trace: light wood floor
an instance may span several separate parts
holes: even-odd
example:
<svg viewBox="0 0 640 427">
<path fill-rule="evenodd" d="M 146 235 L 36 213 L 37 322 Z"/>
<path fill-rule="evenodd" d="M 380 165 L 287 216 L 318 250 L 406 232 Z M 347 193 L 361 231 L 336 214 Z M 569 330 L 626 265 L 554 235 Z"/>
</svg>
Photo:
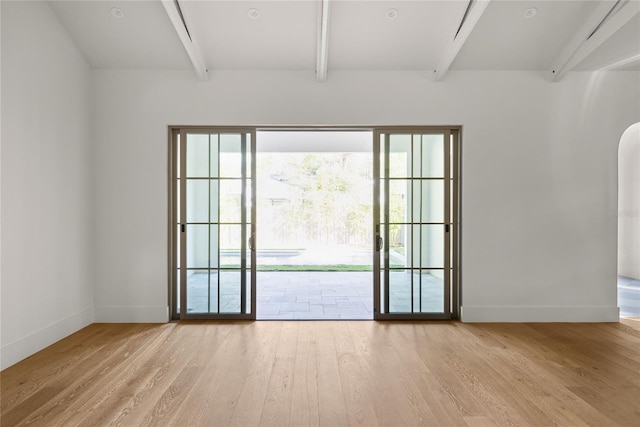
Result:
<svg viewBox="0 0 640 427">
<path fill-rule="evenodd" d="M 92 426 L 112 425 L 133 426 L 151 425 L 164 426 L 348 425 L 379 426 L 408 425 L 454 426 L 522 425 L 545 426 L 640 426 L 640 321 L 624 320 L 618 324 L 464 324 L 456 322 L 416 323 L 384 323 L 369 321 L 316 322 L 176 323 L 159 325 L 137 324 L 94 324 L 1 372 L 1 425 Z"/>
</svg>

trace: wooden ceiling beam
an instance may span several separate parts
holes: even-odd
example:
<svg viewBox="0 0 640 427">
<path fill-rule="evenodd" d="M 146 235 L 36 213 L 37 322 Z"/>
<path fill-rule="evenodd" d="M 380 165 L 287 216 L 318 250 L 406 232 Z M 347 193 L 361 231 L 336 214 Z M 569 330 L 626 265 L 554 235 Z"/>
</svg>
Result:
<svg viewBox="0 0 640 427">
<path fill-rule="evenodd" d="M 208 70 L 204 58 L 196 41 L 193 36 L 189 31 L 181 9 L 178 0 L 161 0 L 162 4 L 181 41 L 184 48 L 191 62 L 198 81 L 208 81 Z"/>
<path fill-rule="evenodd" d="M 550 81 L 558 82 L 570 71 L 574 68 L 640 12 L 640 5 L 639 1 L 617 0 L 602 0 L 587 20 L 555 60 L 547 74 Z"/>
<path fill-rule="evenodd" d="M 433 71 L 433 81 L 440 81 L 444 79 L 452 64 L 485 11 L 491 0 L 470 0 L 468 8 L 462 19 L 461 25 L 456 35 L 445 48 L 438 62 L 436 67 Z"/>
<path fill-rule="evenodd" d="M 323 82 L 327 80 L 328 64 L 328 38 L 329 16 L 329 6 L 330 0 L 321 0 L 318 7 L 318 29 L 317 52 L 316 79 L 319 82 Z"/>
</svg>

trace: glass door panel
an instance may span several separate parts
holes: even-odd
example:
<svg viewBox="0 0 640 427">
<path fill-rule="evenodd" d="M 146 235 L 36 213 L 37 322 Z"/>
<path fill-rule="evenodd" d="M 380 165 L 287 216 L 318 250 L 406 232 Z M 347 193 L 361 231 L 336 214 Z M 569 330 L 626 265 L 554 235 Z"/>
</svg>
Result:
<svg viewBox="0 0 640 427">
<path fill-rule="evenodd" d="M 374 197 L 377 202 L 374 211 L 377 253 L 374 258 L 375 288 L 374 300 L 376 319 L 411 318 L 451 318 L 452 312 L 451 296 L 453 260 L 455 255 L 452 248 L 455 213 L 452 192 L 456 184 L 453 167 L 453 157 L 457 140 L 457 129 L 432 130 L 428 129 L 418 129 L 414 131 L 376 131 L 374 169 L 377 186 L 374 190 Z"/>
<path fill-rule="evenodd" d="M 178 221 L 178 266 L 185 266 L 179 270 L 177 281 L 180 285 L 179 300 L 187 302 L 178 311 L 181 319 L 229 318 L 234 319 L 255 319 L 255 273 L 252 268 L 255 263 L 250 237 L 255 235 L 255 212 L 252 197 L 255 193 L 251 160 L 255 152 L 255 134 L 254 130 L 240 131 L 220 131 L 216 129 L 188 130 L 182 129 L 178 139 L 177 157 L 182 162 L 177 168 L 179 213 L 176 218 L 184 218 L 184 222 Z M 186 171 L 181 177 L 179 171 Z"/>
</svg>

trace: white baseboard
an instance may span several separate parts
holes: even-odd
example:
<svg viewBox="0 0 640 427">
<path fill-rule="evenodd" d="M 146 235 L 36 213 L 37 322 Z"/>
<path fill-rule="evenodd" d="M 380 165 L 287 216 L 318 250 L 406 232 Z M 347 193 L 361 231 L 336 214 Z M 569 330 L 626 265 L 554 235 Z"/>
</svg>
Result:
<svg viewBox="0 0 640 427">
<path fill-rule="evenodd" d="M 516 307 L 502 306 L 498 307 L 476 306 L 465 306 L 461 308 L 461 320 L 464 322 L 619 322 L 619 308 L 614 306 L 570 307 Z"/>
<path fill-rule="evenodd" d="M 169 306 L 97 306 L 95 309 L 95 323 L 167 323 L 169 320 Z"/>
<path fill-rule="evenodd" d="M 59 321 L 50 326 L 4 346 L 0 350 L 0 369 L 5 369 L 58 341 L 93 323 L 94 317 L 94 312 L 92 306 L 80 312 Z"/>
</svg>

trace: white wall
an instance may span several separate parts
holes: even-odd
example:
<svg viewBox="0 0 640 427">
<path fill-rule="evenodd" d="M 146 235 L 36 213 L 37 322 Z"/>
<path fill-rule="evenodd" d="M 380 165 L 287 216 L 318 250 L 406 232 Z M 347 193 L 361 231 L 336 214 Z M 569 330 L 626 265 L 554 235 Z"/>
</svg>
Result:
<svg viewBox="0 0 640 427">
<path fill-rule="evenodd" d="M 615 213 L 618 219 L 618 274 L 624 276 L 640 280 L 640 121 L 627 129 L 620 140 L 619 153 L 618 209 Z"/>
<path fill-rule="evenodd" d="M 1 259 L 1 367 L 5 368 L 85 326 L 93 321 L 93 294 L 91 230 L 90 129 L 90 70 L 46 2 L 2 2 L 2 76 L 2 99 L 1 220 L 2 224 Z"/>
<path fill-rule="evenodd" d="M 638 72 L 572 73 L 560 83 L 548 83 L 540 72 L 453 72 L 442 83 L 432 83 L 423 72 L 332 72 L 327 83 L 317 84 L 310 72 L 213 72 L 209 83 L 200 83 L 188 72 L 95 71 L 96 169 L 96 240 L 95 263 L 96 321 L 167 320 L 167 125 L 293 125 L 318 124 L 347 125 L 463 125 L 463 318 L 467 321 L 615 321 L 619 317 L 616 305 L 616 222 L 604 214 L 616 208 L 617 145 L 623 130 L 640 117 L 640 100 Z"/>
</svg>

